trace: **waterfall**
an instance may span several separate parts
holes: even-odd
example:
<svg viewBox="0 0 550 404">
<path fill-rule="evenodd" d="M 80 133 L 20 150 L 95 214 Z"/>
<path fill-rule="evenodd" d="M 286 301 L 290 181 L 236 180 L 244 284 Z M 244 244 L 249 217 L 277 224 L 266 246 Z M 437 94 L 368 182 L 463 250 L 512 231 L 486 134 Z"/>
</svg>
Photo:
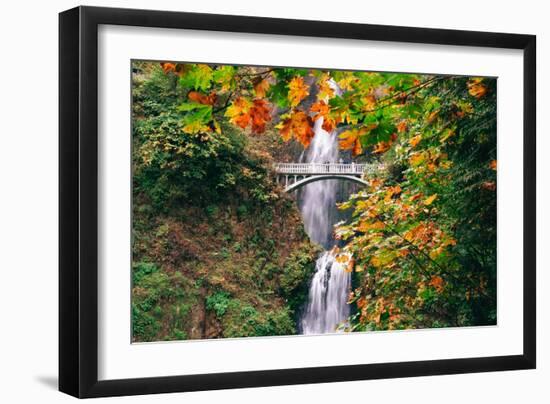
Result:
<svg viewBox="0 0 550 404">
<path fill-rule="evenodd" d="M 307 307 L 301 321 L 301 330 L 302 334 L 320 334 L 336 332 L 337 327 L 345 322 L 349 315 L 349 307 L 347 303 L 347 298 L 350 286 L 350 274 L 344 270 L 341 264 L 335 261 L 333 254 L 329 251 L 324 251 L 317 260 L 316 265 L 316 271 L 312 280 L 309 292 L 309 297 Z"/>
<path fill-rule="evenodd" d="M 312 241 L 321 245 L 325 250 L 320 255 L 316 262 L 316 271 L 311 282 L 309 293 L 308 302 L 302 317 L 300 326 L 302 334 L 319 334 L 336 332 L 338 326 L 342 325 L 349 316 L 349 308 L 347 301 L 351 280 L 351 274 L 346 272 L 341 264 L 335 261 L 335 257 L 331 250 L 335 243 L 332 233 L 333 226 L 336 220 L 333 214 L 336 202 L 338 187 L 338 180 L 327 180 L 310 183 L 304 187 L 300 196 L 301 201 L 300 208 L 306 231 Z M 319 118 L 315 123 L 314 129 L 315 135 L 303 159 L 307 162 L 323 163 L 330 162 L 337 162 L 339 155 L 337 135 L 336 131 L 329 133 L 322 129 L 323 118 Z"/>
</svg>

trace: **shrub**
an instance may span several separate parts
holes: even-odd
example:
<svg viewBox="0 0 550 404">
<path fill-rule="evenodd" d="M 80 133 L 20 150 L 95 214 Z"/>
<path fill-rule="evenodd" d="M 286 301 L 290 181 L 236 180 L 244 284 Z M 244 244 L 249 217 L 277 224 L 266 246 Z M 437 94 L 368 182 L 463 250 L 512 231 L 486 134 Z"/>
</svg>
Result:
<svg viewBox="0 0 550 404">
<path fill-rule="evenodd" d="M 217 317 L 222 317 L 226 312 L 229 305 L 230 300 L 230 296 L 227 292 L 223 291 L 219 291 L 211 295 L 206 298 L 206 306 L 207 310 L 215 311 Z"/>
</svg>

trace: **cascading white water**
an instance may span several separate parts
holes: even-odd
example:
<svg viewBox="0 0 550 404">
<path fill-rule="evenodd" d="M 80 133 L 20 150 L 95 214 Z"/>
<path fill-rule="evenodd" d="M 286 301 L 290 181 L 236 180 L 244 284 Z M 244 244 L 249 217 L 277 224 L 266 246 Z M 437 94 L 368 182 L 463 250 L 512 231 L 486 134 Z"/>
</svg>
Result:
<svg viewBox="0 0 550 404">
<path fill-rule="evenodd" d="M 331 251 L 334 241 L 332 234 L 334 219 L 331 214 L 334 211 L 338 188 L 337 180 L 327 180 L 310 183 L 302 190 L 300 209 L 303 217 L 305 229 L 311 240 L 321 245 L 325 248 L 317 260 L 315 273 L 310 285 L 308 302 L 301 320 L 301 334 L 320 334 L 336 332 L 349 316 L 349 307 L 347 303 L 347 299 L 350 287 L 351 276 L 335 258 Z M 338 147 L 337 132 L 329 133 L 322 129 L 323 118 L 319 118 L 315 123 L 314 129 L 315 135 L 305 156 L 305 162 L 325 163 L 338 161 Z"/>
<path fill-rule="evenodd" d="M 304 223 L 305 229 L 312 241 L 321 245 L 326 249 L 331 249 L 333 240 L 332 237 L 332 226 L 331 213 L 335 207 L 337 190 L 337 180 L 327 180 L 310 183 L 304 187 L 301 196 L 301 204 L 300 208 Z M 314 136 L 305 156 L 305 161 L 309 163 L 326 163 L 330 162 L 335 163 L 338 159 L 338 144 L 336 132 L 328 133 L 322 127 L 323 119 L 322 117 L 314 123 Z"/>
<path fill-rule="evenodd" d="M 316 265 L 316 271 L 311 284 L 309 292 L 309 298 L 306 310 L 302 318 L 301 325 L 302 334 L 320 334 L 338 332 L 339 326 L 343 326 L 349 315 L 349 307 L 347 303 L 347 297 L 350 286 L 350 274 L 344 270 L 341 264 L 335 261 L 334 256 L 330 251 L 324 251 L 317 260 Z"/>
</svg>

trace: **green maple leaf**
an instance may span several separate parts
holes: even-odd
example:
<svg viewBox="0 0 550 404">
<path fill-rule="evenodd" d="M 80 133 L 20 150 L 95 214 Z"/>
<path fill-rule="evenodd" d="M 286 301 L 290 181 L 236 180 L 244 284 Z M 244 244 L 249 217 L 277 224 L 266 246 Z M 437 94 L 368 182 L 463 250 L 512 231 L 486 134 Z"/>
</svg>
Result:
<svg viewBox="0 0 550 404">
<path fill-rule="evenodd" d="M 187 88 L 192 88 L 196 90 L 200 90 L 205 91 L 209 89 L 211 85 L 213 78 L 213 71 L 211 67 L 207 65 L 203 64 L 197 64 L 192 67 L 189 71 L 180 78 L 180 85 Z"/>
</svg>

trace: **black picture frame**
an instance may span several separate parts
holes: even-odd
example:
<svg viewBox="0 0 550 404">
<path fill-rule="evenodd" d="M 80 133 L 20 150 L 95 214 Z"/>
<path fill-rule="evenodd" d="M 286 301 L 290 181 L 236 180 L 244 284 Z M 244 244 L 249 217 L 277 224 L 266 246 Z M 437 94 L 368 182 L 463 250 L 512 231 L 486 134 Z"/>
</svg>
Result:
<svg viewBox="0 0 550 404">
<path fill-rule="evenodd" d="M 526 35 L 373 25 L 175 12 L 87 7 L 78 7 L 59 14 L 59 292 L 59 390 L 79 398 L 205 390 L 313 383 L 525 369 L 533 369 L 536 365 L 536 201 L 536 129 L 536 36 Z M 98 87 L 98 28 L 100 24 L 235 32 L 414 43 L 518 49 L 523 51 L 524 64 L 523 115 L 524 179 L 523 200 L 523 351 L 521 355 L 322 367 L 174 376 L 98 381 Z"/>
</svg>

